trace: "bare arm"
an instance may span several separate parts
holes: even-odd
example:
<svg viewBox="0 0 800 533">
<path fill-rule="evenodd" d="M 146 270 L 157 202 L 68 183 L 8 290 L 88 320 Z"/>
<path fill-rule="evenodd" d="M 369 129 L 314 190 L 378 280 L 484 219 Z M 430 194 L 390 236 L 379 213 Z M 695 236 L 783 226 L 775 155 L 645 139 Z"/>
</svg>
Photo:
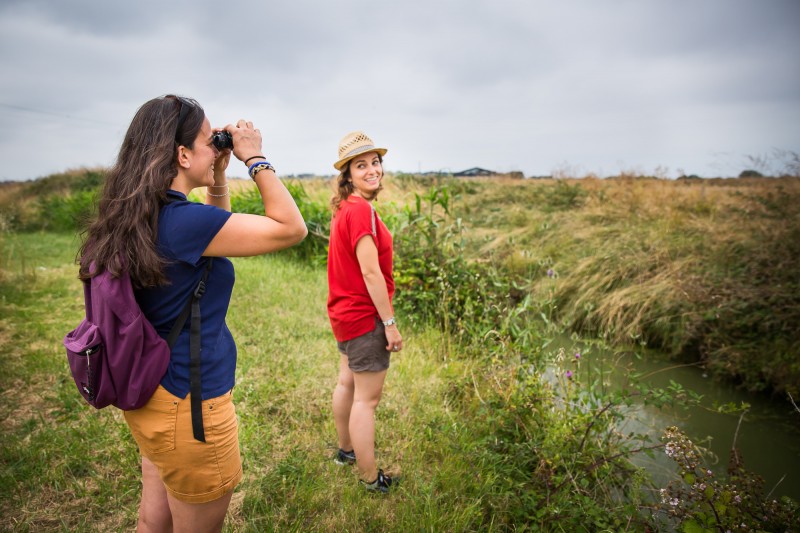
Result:
<svg viewBox="0 0 800 533">
<path fill-rule="evenodd" d="M 367 289 L 382 321 L 386 321 L 394 316 L 385 280 L 379 265 L 377 248 L 371 236 L 366 235 L 361 237 L 356 245 L 356 254 Z M 396 324 L 385 327 L 388 351 L 397 351 L 402 348 L 402 337 Z"/>
<path fill-rule="evenodd" d="M 231 206 L 229 189 L 225 172 L 229 162 L 231 153 L 227 148 L 221 152 L 214 165 L 214 177 L 215 185 L 207 188 L 206 193 L 206 204 L 215 206 L 227 211 L 231 211 Z"/>
<path fill-rule="evenodd" d="M 258 255 L 283 249 L 300 242 L 307 235 L 307 228 L 298 208 L 289 192 L 273 171 L 266 169 L 257 173 L 254 180 L 260 192 L 265 210 L 265 216 L 233 213 L 202 254 L 208 256 L 225 256 L 229 257 Z M 262 154 L 260 133 L 251 123 L 240 120 L 236 126 L 228 125 L 225 129 L 232 134 L 234 142 L 233 154 L 242 161 Z M 266 160 L 262 157 L 250 160 L 250 164 Z M 215 182 L 217 177 L 215 166 Z M 230 206 L 228 198 L 228 210 Z"/>
</svg>

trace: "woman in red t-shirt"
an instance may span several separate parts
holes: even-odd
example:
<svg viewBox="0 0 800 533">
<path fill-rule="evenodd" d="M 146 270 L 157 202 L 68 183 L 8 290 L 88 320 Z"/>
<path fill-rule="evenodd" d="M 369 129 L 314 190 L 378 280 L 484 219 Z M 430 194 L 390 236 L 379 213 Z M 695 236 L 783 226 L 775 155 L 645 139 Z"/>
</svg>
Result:
<svg viewBox="0 0 800 533">
<path fill-rule="evenodd" d="M 377 467 L 374 454 L 375 410 L 380 400 L 391 352 L 399 352 L 404 345 L 395 320 L 392 304 L 394 285 L 392 273 L 392 236 L 377 214 L 372 204 L 382 189 L 382 157 L 388 151 L 384 148 L 376 148 L 372 140 L 360 131 L 347 134 L 340 142 L 338 150 L 339 158 L 334 167 L 341 172 L 336 179 L 336 192 L 331 201 L 333 213 L 328 258 L 328 279 L 329 283 L 328 312 L 332 328 L 341 354 L 338 381 L 333 394 L 333 410 L 339 448 L 334 461 L 341 465 L 357 463 L 361 482 L 367 490 L 388 492 L 393 480 Z"/>
</svg>

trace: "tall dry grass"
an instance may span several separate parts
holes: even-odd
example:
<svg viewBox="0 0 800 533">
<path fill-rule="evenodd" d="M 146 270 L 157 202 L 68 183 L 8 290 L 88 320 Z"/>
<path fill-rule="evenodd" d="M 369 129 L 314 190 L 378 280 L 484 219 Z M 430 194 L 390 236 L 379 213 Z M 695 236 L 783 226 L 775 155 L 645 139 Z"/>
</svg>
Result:
<svg viewBox="0 0 800 533">
<path fill-rule="evenodd" d="M 462 192 L 455 210 L 467 219 L 469 248 L 475 259 L 497 263 L 526 281 L 538 300 L 550 306 L 561 323 L 573 329 L 602 336 L 614 342 L 640 342 L 682 358 L 701 361 L 718 374 L 741 380 L 751 389 L 797 391 L 800 375 L 798 331 L 800 327 L 800 178 L 715 180 L 599 179 L 588 178 L 579 180 L 478 181 L 453 185 Z"/>
</svg>

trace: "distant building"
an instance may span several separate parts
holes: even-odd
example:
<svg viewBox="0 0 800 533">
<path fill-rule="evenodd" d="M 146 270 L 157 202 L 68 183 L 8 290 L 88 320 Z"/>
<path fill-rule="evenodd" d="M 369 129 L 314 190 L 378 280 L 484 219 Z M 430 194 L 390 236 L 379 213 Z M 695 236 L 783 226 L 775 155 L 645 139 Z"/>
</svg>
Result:
<svg viewBox="0 0 800 533">
<path fill-rule="evenodd" d="M 470 177 L 489 176 L 493 176 L 497 174 L 496 172 L 478 167 L 474 167 L 463 171 L 457 172 L 452 175 L 455 177 Z"/>
</svg>

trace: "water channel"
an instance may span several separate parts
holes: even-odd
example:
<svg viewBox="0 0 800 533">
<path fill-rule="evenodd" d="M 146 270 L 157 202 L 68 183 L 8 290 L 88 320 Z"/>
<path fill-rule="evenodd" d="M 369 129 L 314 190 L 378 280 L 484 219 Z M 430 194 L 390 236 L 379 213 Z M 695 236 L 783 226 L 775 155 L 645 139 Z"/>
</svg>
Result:
<svg viewBox="0 0 800 533">
<path fill-rule="evenodd" d="M 580 352 L 580 364 L 573 378 L 586 378 L 588 374 L 603 375 L 610 388 L 619 388 L 630 382 L 632 376 L 640 375 L 642 380 L 655 387 L 668 388 L 672 381 L 703 396 L 698 405 L 687 409 L 640 406 L 626 423 L 625 431 L 649 434 L 654 442 L 658 442 L 665 428 L 672 425 L 678 426 L 696 443 L 708 451 L 705 463 L 717 476 L 725 475 L 732 443 L 735 439 L 746 469 L 761 476 L 765 482 L 765 493 L 772 491 L 772 497 L 788 496 L 800 502 L 800 414 L 787 396 L 772 399 L 762 395 L 749 394 L 731 385 L 714 381 L 700 367 L 677 364 L 651 352 L 637 354 L 630 350 L 612 350 L 599 343 L 560 337 L 553 340 L 545 350 L 552 356 L 561 349 L 568 360 Z M 665 486 L 668 481 L 676 478 L 676 464 L 659 451 L 654 459 L 641 454 L 633 461 L 648 470 L 658 486 Z M 748 404 L 749 408 L 740 423 L 740 413 L 724 414 L 715 406 L 730 404 L 738 405 Z M 800 404 L 800 399 L 794 398 L 795 403 Z"/>
</svg>

